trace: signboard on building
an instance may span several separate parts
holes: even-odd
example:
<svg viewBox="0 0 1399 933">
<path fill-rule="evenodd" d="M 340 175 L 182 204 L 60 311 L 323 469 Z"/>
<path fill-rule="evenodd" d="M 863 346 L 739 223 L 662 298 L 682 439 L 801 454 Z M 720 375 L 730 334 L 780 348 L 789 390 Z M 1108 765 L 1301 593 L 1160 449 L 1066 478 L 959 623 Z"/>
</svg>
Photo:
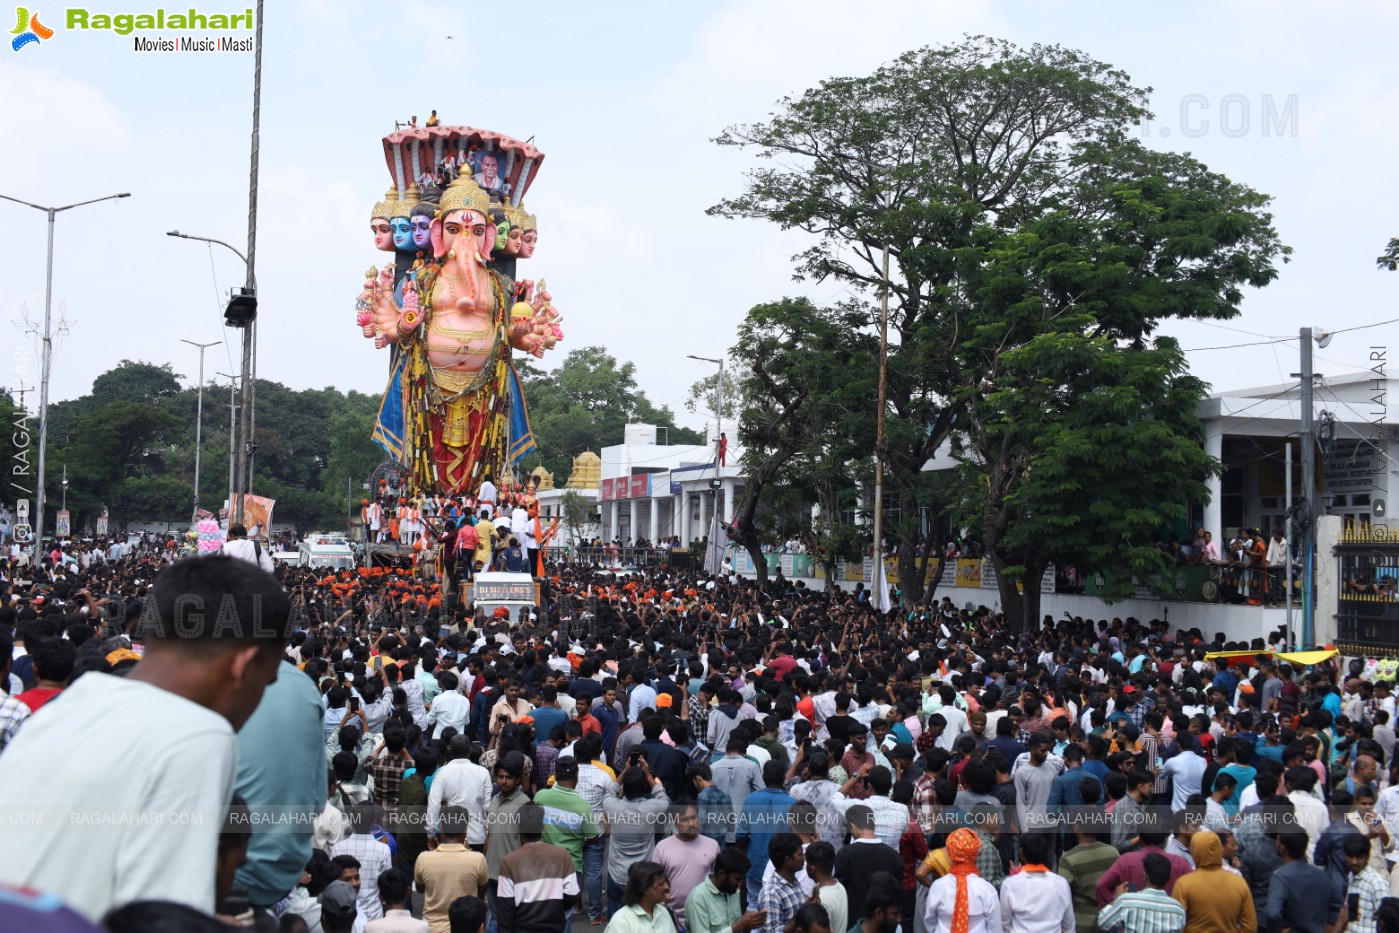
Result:
<svg viewBox="0 0 1399 933">
<path fill-rule="evenodd" d="M 973 587 L 977 588 L 981 587 L 982 571 L 982 561 L 978 559 L 960 559 L 956 560 L 956 587 Z"/>
<path fill-rule="evenodd" d="M 599 485 L 599 501 L 612 501 L 617 500 L 646 498 L 651 494 L 650 474 L 641 474 L 633 476 L 602 479 Z"/>
</svg>

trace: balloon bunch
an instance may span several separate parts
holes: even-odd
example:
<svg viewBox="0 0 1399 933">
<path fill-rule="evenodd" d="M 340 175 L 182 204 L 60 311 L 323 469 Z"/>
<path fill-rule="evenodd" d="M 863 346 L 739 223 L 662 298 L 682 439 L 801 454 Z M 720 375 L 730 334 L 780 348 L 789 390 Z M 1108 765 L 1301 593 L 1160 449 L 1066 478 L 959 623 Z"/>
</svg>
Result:
<svg viewBox="0 0 1399 933">
<path fill-rule="evenodd" d="M 196 530 L 190 534 L 196 534 L 198 540 L 197 547 L 198 553 L 206 555 L 217 553 L 221 550 L 224 542 L 224 532 L 220 527 L 217 520 L 211 518 L 202 520 L 196 524 Z"/>
</svg>

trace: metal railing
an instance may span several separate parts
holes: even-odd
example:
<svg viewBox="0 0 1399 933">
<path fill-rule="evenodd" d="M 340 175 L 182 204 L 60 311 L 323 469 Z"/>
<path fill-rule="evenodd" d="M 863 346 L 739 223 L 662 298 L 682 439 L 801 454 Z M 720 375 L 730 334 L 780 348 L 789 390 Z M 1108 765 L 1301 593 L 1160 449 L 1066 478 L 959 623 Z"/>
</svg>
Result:
<svg viewBox="0 0 1399 933">
<path fill-rule="evenodd" d="M 580 547 L 551 548 L 549 559 L 571 564 L 608 567 L 637 567 L 641 568 L 666 566 L 672 563 L 672 550 L 668 548 L 633 548 L 578 546 Z"/>
<path fill-rule="evenodd" d="M 1337 634 L 1341 642 L 1366 648 L 1399 649 L 1399 533 L 1377 525 L 1347 525 L 1335 550 L 1339 564 L 1337 622 Z"/>
</svg>

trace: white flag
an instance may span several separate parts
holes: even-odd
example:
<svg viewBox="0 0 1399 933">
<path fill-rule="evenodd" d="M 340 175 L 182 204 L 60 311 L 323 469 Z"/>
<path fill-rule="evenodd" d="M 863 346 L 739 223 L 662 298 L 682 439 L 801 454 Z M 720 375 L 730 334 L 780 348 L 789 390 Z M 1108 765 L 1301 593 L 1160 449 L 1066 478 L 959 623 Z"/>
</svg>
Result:
<svg viewBox="0 0 1399 933">
<path fill-rule="evenodd" d="M 876 605 L 882 615 L 888 613 L 892 607 L 889 594 L 889 590 L 884 571 L 884 561 L 882 555 L 876 555 L 874 560 L 873 579 L 873 587 L 875 591 Z"/>
</svg>

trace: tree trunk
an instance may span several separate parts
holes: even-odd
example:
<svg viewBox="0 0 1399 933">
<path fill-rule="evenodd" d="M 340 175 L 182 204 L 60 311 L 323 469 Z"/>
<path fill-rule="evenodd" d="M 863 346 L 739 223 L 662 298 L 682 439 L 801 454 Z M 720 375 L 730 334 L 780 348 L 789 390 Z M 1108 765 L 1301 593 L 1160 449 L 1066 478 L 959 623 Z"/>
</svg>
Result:
<svg viewBox="0 0 1399 933">
<path fill-rule="evenodd" d="M 771 479 L 767 471 L 761 471 L 745 481 L 752 484 L 746 489 L 743 503 L 732 527 L 721 525 L 727 535 L 743 546 L 752 560 L 757 581 L 760 587 L 767 582 L 767 564 L 761 549 L 761 539 L 756 529 L 754 520 L 762 488 Z"/>
<path fill-rule="evenodd" d="M 1014 581 L 1007 577 L 1003 570 L 1012 564 L 993 550 L 988 552 L 988 556 L 996 570 L 1002 612 L 1012 631 L 1017 633 L 1025 631 L 1024 624 L 1025 598 L 1017 588 Z"/>
<path fill-rule="evenodd" d="M 936 569 L 932 577 L 932 583 L 926 588 L 921 605 L 925 612 L 929 610 L 935 597 L 945 569 L 946 560 L 940 549 L 936 564 Z"/>
<path fill-rule="evenodd" d="M 898 568 L 899 578 L 904 605 L 917 605 L 922 601 L 924 594 L 924 582 L 920 567 L 926 570 L 927 562 L 927 548 L 920 550 L 917 543 L 916 524 L 911 524 L 906 528 L 900 528 L 898 555 Z"/>
<path fill-rule="evenodd" d="M 1006 577 L 1004 567 L 1012 566 L 1011 562 L 992 552 L 990 559 L 997 572 L 998 591 L 1001 597 L 1003 613 L 1015 632 L 1038 632 L 1041 602 L 1040 581 L 1049 562 L 1042 556 L 1018 558 L 1016 562 L 1026 568 L 1025 575 L 1020 581 L 1021 587 L 1016 586 L 1017 581 Z"/>
</svg>

